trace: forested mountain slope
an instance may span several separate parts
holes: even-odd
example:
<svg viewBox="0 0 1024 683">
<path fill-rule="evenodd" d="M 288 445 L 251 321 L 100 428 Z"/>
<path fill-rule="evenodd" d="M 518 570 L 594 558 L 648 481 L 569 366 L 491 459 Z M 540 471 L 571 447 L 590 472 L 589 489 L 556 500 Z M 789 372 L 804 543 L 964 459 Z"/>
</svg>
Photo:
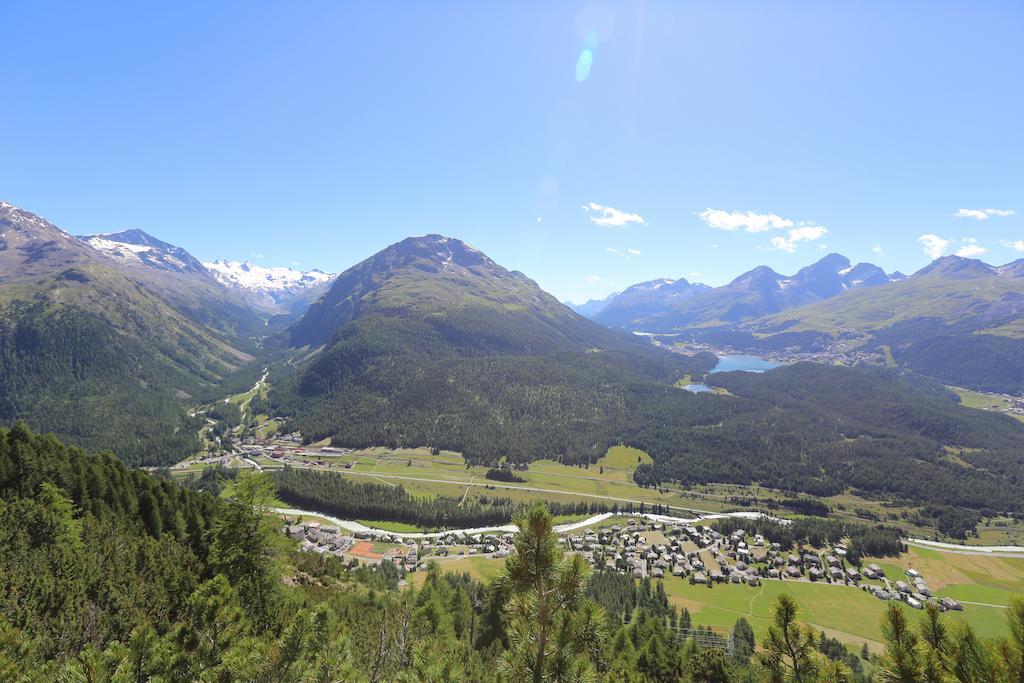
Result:
<svg viewBox="0 0 1024 683">
<path fill-rule="evenodd" d="M 328 342 L 349 322 L 372 316 L 425 322 L 440 335 L 448 346 L 468 355 L 547 353 L 586 346 L 623 346 L 623 338 L 580 317 L 523 274 L 503 268 L 480 251 L 456 239 L 435 235 L 408 238 L 387 248 L 340 274 L 329 290 L 290 331 L 292 346 L 319 345 Z"/>
<path fill-rule="evenodd" d="M 899 365 L 959 386 L 1017 394 L 1024 392 L 1024 274 L 1019 260 L 998 268 L 973 259 L 949 255 L 935 261 L 905 280 L 870 289 L 847 292 L 827 302 L 794 309 L 759 320 L 751 326 L 762 334 L 805 332 L 823 333 L 872 350 L 886 347 Z"/>
<path fill-rule="evenodd" d="M 314 341 L 306 336 L 329 320 L 342 321 L 332 338 L 271 390 L 275 412 L 290 415 L 308 440 L 330 437 L 343 446 L 430 446 L 458 451 L 474 464 L 554 458 L 567 462 L 593 461 L 615 443 L 637 446 L 652 454 L 655 464 L 637 469 L 637 482 L 648 484 L 662 481 L 755 483 L 819 495 L 832 495 L 853 487 L 866 495 L 993 510 L 1019 510 L 1024 425 L 1005 417 L 962 408 L 940 385 L 893 371 L 800 364 L 764 374 L 717 374 L 708 379 L 733 395 L 693 395 L 671 385 L 684 371 L 700 375 L 711 366 L 711 357 L 672 356 L 591 324 L 545 296 L 525 277 L 505 271 L 481 254 L 447 238 L 413 238 L 342 274 L 316 311 L 292 330 L 298 341 Z"/>
<path fill-rule="evenodd" d="M 703 423 L 687 419 L 683 407 L 664 402 L 651 408 L 645 420 L 634 420 L 635 431 L 622 434 L 626 442 L 649 451 L 656 463 L 639 467 L 635 476 L 640 483 L 674 480 L 692 484 L 707 482 L 759 483 L 776 488 L 829 497 L 850 488 L 870 497 L 892 498 L 989 511 L 1024 510 L 1019 491 L 1024 482 L 1024 424 L 1003 415 L 964 408 L 938 384 L 882 368 L 857 368 L 800 363 L 761 374 L 738 372 L 714 374 L 710 380 L 734 396 L 704 396 L 706 412 Z"/>
<path fill-rule="evenodd" d="M 175 271 L 139 261 L 127 262 L 94 248 L 35 215 L 0 202 L 0 424 L 23 418 L 37 429 L 53 431 L 78 444 L 94 448 L 114 448 L 130 462 L 157 463 L 180 457 L 197 446 L 193 427 L 183 420 L 184 399 L 210 390 L 221 379 L 252 359 L 253 335 L 263 325 L 258 317 L 204 271 Z"/>
<path fill-rule="evenodd" d="M 502 648 L 500 602 L 476 613 L 469 597 L 485 594 L 466 577 L 436 575 L 425 589 L 397 592 L 398 572 L 393 565 L 349 571 L 338 557 L 297 552 L 280 532 L 280 520 L 261 511 L 274 489 L 260 476 L 238 478 L 235 498 L 225 502 L 127 467 L 111 455 L 92 456 L 18 426 L 0 434 L 0 680 L 46 683 L 61 681 L 268 681 L 279 683 L 388 680 L 401 681 L 443 680 L 438 672 L 455 670 L 470 680 L 493 680 L 494 660 Z M 480 623 L 472 634 L 465 625 L 479 617 Z"/>
<path fill-rule="evenodd" d="M 308 438 L 331 436 L 348 445 L 426 444 L 463 451 L 469 459 L 490 462 L 502 456 L 523 460 L 548 455 L 573 461 L 595 459 L 604 453 L 610 425 L 624 420 L 628 386 L 637 381 L 673 382 L 685 372 L 707 370 L 713 358 L 688 359 L 653 348 L 646 341 L 602 327 L 575 314 L 521 274 L 504 269 L 478 251 L 457 240 L 436 235 L 406 239 L 341 274 L 328 292 L 290 332 L 293 345 L 326 345 L 271 393 L 278 411 L 296 416 L 296 423 Z"/>
</svg>

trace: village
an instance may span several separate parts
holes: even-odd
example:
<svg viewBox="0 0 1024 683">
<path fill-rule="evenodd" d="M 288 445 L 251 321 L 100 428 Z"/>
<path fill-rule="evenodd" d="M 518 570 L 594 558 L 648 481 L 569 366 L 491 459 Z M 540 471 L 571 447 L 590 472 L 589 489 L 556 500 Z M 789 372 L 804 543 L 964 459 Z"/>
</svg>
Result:
<svg viewBox="0 0 1024 683">
<path fill-rule="evenodd" d="M 328 446 L 303 445 L 303 439 L 300 431 L 283 434 L 274 434 L 266 437 L 246 436 L 234 436 L 218 441 L 215 448 L 205 455 L 185 459 L 171 467 L 172 470 L 201 466 L 216 466 L 262 470 L 266 467 L 279 468 L 285 465 L 302 466 L 352 468 L 352 462 L 337 459 L 351 454 L 353 450 Z"/>
<path fill-rule="evenodd" d="M 793 553 L 759 534 L 751 535 L 740 529 L 724 536 L 711 526 L 668 524 L 640 517 L 560 535 L 559 542 L 567 552 L 578 553 L 596 570 L 617 572 L 641 579 L 663 579 L 669 575 L 688 579 L 694 585 L 738 584 L 757 587 L 764 581 L 820 582 L 867 591 L 880 600 L 899 600 L 918 610 L 931 601 L 941 610 L 963 610 L 963 605 L 951 598 L 934 596 L 920 572 L 908 568 L 905 579 L 889 577 L 883 568 L 874 562 L 860 568 L 847 561 L 847 549 L 842 543 L 826 549 L 803 548 Z M 361 563 L 392 562 L 406 573 L 425 570 L 430 562 L 473 556 L 501 559 L 513 553 L 513 533 L 467 533 L 453 532 L 428 539 L 366 532 L 347 533 L 334 526 L 285 516 L 285 533 L 298 542 L 304 551 L 334 554 Z"/>
</svg>

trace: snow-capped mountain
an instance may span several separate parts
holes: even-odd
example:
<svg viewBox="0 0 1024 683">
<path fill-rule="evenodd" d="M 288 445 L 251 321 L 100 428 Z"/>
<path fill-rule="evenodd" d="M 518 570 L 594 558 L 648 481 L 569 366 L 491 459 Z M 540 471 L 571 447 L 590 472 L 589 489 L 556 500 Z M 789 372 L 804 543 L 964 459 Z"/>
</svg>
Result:
<svg viewBox="0 0 1024 683">
<path fill-rule="evenodd" d="M 308 305 L 326 291 L 336 275 L 316 269 L 304 271 L 288 267 L 265 267 L 246 262 L 217 260 L 202 264 L 221 283 L 240 292 L 251 305 L 270 310 L 282 312 L 303 312 Z"/>
<path fill-rule="evenodd" d="M 162 241 L 139 229 L 129 229 L 120 232 L 82 236 L 78 238 L 100 252 L 120 262 L 130 265 L 143 265 L 162 270 L 181 273 L 191 273 L 201 275 L 209 275 L 202 264 L 183 248 Z"/>
</svg>

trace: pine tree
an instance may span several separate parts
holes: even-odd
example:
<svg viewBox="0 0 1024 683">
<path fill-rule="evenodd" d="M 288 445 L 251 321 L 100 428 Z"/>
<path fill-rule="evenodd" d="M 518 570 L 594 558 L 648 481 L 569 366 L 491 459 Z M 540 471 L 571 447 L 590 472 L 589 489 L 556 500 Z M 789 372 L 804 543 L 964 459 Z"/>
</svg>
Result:
<svg viewBox="0 0 1024 683">
<path fill-rule="evenodd" d="M 1010 680 L 1016 683 L 1024 683 L 1024 598 L 1014 597 L 1010 600 L 1007 618 L 1010 631 L 1009 648 L 1010 655 L 1007 659 L 1008 669 L 1010 676 Z"/>
<path fill-rule="evenodd" d="M 744 617 L 740 617 L 735 623 L 733 629 L 733 636 L 734 644 L 733 657 L 739 663 L 744 665 L 748 663 L 754 652 L 756 644 L 754 631 L 749 623 Z"/>
<path fill-rule="evenodd" d="M 918 638 L 911 626 L 901 605 L 897 603 L 889 603 L 882 625 L 882 631 L 886 646 L 886 651 L 881 663 L 881 680 L 897 683 L 915 683 L 921 680 L 922 666 L 917 648 Z"/>
<path fill-rule="evenodd" d="M 268 624 L 275 618 L 275 609 L 280 599 L 278 551 L 286 541 L 278 530 L 278 522 L 264 512 L 274 496 L 273 483 L 265 473 L 244 473 L 237 478 L 233 490 L 234 495 L 215 520 L 210 532 L 210 564 L 216 572 L 224 574 L 238 591 L 243 604 L 258 624 Z"/>
<path fill-rule="evenodd" d="M 930 602 L 926 606 L 925 615 L 919 627 L 920 635 L 924 650 L 922 662 L 922 671 L 923 679 L 928 683 L 941 683 L 945 679 L 946 661 L 948 645 L 946 625 L 941 618 L 938 606 Z"/>
<path fill-rule="evenodd" d="M 768 675 L 769 680 L 773 683 L 791 680 L 800 683 L 809 683 L 816 680 L 818 669 L 815 654 L 815 636 L 811 629 L 797 620 L 798 607 L 796 602 L 789 594 L 781 594 L 777 599 L 773 617 L 773 624 L 769 628 L 763 651 L 758 654 L 758 660 Z"/>
<path fill-rule="evenodd" d="M 511 646 L 500 660 L 502 671 L 515 680 L 553 681 L 574 680 L 593 670 L 592 660 L 599 654 L 605 631 L 603 612 L 584 596 L 589 569 L 580 555 L 564 556 L 553 531 L 551 514 L 545 507 L 537 505 L 515 520 L 519 530 L 515 537 L 515 553 L 508 558 L 498 586 L 509 593 L 509 634 Z"/>
</svg>

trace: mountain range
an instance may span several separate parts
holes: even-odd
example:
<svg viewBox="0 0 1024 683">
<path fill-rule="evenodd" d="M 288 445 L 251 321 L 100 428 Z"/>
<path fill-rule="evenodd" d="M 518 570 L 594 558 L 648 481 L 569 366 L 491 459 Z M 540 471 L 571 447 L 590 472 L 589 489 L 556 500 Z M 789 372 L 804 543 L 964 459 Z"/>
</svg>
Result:
<svg viewBox="0 0 1024 683">
<path fill-rule="evenodd" d="M 726 285 L 715 288 L 683 279 L 662 279 L 636 284 L 598 304 L 593 303 L 580 313 L 606 325 L 628 329 L 661 332 L 673 331 L 682 328 L 736 323 L 827 299 L 849 290 L 875 286 L 904 279 L 901 273 L 886 274 L 881 268 L 869 263 L 852 264 L 846 257 L 833 253 L 789 276 L 784 276 L 765 266 L 760 266 L 739 276 Z"/>
<path fill-rule="evenodd" d="M 288 267 L 265 267 L 246 262 L 218 260 L 202 264 L 222 285 L 237 291 L 249 305 L 259 310 L 272 313 L 301 314 L 326 291 L 336 275 L 316 269 L 304 271 Z"/>
<path fill-rule="evenodd" d="M 83 236 L 78 238 L 91 247 L 126 266 L 146 266 L 155 270 L 194 275 L 205 280 L 218 283 L 235 293 L 245 304 L 259 312 L 272 314 L 304 312 L 309 305 L 325 291 L 335 275 L 317 269 L 303 271 L 288 267 L 265 267 L 246 262 L 236 262 L 224 260 L 202 263 L 183 248 L 162 241 L 138 229 L 130 229 L 121 232 Z"/>
<path fill-rule="evenodd" d="M 713 288 L 680 280 L 657 280 L 636 284 L 602 302 L 589 302 L 583 311 L 598 323 L 627 330 L 662 333 L 741 351 L 815 355 L 843 362 L 868 362 L 898 366 L 966 388 L 1014 394 L 1024 393 L 1024 258 L 999 267 L 956 255 L 939 258 L 909 277 L 897 272 L 889 274 L 869 262 L 852 265 L 844 255 L 831 254 L 790 276 L 783 276 L 763 265 L 745 273 L 724 286 Z"/>
<path fill-rule="evenodd" d="M 609 324 L 588 320 L 557 301 L 523 273 L 506 269 L 472 246 L 451 237 L 429 235 L 404 239 L 334 277 L 322 273 L 304 276 L 215 261 L 212 270 L 179 248 L 136 230 L 77 239 L 30 212 L 3 203 L 0 213 L 0 423 L 22 419 L 89 448 L 111 448 L 134 465 L 170 463 L 197 448 L 202 416 L 189 416 L 186 409 L 250 385 L 265 364 L 273 365 L 268 409 L 287 418 L 309 440 L 329 438 L 341 446 L 428 446 L 459 451 L 471 462 L 486 464 L 550 457 L 569 463 L 591 462 L 616 442 L 634 445 L 651 453 L 655 463 L 637 469 L 637 481 L 652 484 L 662 481 L 760 483 L 827 496 L 849 487 L 919 500 L 942 500 L 974 508 L 1015 506 L 1006 479 L 1017 465 L 1024 426 L 1004 416 L 963 409 L 946 389 L 919 373 L 962 385 L 1017 381 L 1021 361 L 1022 263 L 996 267 L 967 259 L 943 258 L 905 279 L 833 254 L 789 277 L 760 267 L 717 289 L 681 280 L 658 280 L 629 287 L 595 315 Z M 682 376 L 702 377 L 715 365 L 714 355 L 672 353 L 629 331 L 647 323 L 684 334 L 723 335 L 734 343 L 799 345 L 805 337 L 867 350 L 916 375 L 885 368 L 839 368 L 805 362 L 759 376 L 719 372 L 712 380 L 730 395 L 695 396 L 672 386 Z M 327 289 L 287 326 L 268 327 L 271 311 L 246 299 L 243 289 L 282 290 L 306 282 Z M 896 481 L 889 474 L 896 459 L 916 475 Z M 947 448 L 959 448 L 965 464 L 950 471 Z"/>
<path fill-rule="evenodd" d="M 287 334 L 297 356 L 293 371 L 270 388 L 271 411 L 290 417 L 307 440 L 330 438 L 335 445 L 348 447 L 416 445 L 458 451 L 471 463 L 526 462 L 543 457 L 570 463 L 590 463 L 611 445 L 626 442 L 650 453 L 655 463 L 637 468 L 636 481 L 649 486 L 665 481 L 751 483 L 821 495 L 834 495 L 852 485 L 867 493 L 977 507 L 1016 505 L 1008 478 L 1023 456 L 1012 449 L 1024 433 L 1024 425 L 1002 415 L 964 409 L 940 383 L 884 368 L 846 368 L 803 362 L 765 374 L 719 373 L 705 379 L 728 390 L 728 395 L 694 395 L 672 386 L 682 374 L 702 376 L 717 362 L 709 353 L 689 356 L 663 351 L 644 338 L 590 322 L 557 302 L 523 274 L 507 270 L 476 249 L 450 236 L 429 235 L 404 239 L 345 271 Z M 872 268 L 851 268 L 836 256 L 789 279 L 817 299 L 843 289 L 871 291 L 862 280 L 881 279 Z M 661 280 L 636 290 L 646 295 L 664 291 L 673 301 L 686 300 L 693 284 Z M 960 448 L 967 465 L 952 467 L 945 461 L 948 447 Z M 892 478 L 895 467 L 906 469 L 907 477 Z"/>
</svg>

